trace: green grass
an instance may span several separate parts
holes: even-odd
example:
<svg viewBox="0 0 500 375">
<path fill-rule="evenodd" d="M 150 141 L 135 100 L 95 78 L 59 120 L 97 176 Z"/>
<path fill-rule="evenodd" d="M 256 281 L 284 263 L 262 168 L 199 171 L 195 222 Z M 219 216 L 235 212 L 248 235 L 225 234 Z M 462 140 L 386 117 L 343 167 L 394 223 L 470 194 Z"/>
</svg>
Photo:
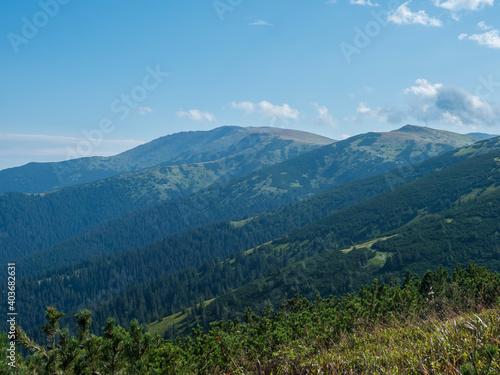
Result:
<svg viewBox="0 0 500 375">
<path fill-rule="evenodd" d="M 250 218 L 238 221 L 231 221 L 230 224 L 235 228 L 240 228 L 244 226 L 251 221 L 254 220 L 254 217 L 252 217 Z"/>
<path fill-rule="evenodd" d="M 185 323 L 187 317 L 187 313 L 180 312 L 164 318 L 162 320 L 151 323 L 148 327 L 148 331 L 153 335 L 158 335 L 163 336 L 165 332 L 167 332 L 170 327 L 174 326 L 178 326 L 179 330 L 182 330 L 182 327 Z"/>
<path fill-rule="evenodd" d="M 350 252 L 356 248 L 359 249 L 365 248 L 363 249 L 371 250 L 372 246 L 376 243 L 380 241 L 385 241 L 389 239 L 397 236 L 397 234 L 391 236 L 383 237 L 371 240 L 345 249 L 343 249 L 340 251 L 346 254 Z"/>
<path fill-rule="evenodd" d="M 190 309 L 186 309 L 186 312 L 179 312 L 164 318 L 159 321 L 156 321 L 148 325 L 148 332 L 155 336 L 157 335 L 162 336 L 170 329 L 174 326 L 179 334 L 187 333 L 186 330 L 189 329 L 187 322 L 188 313 Z M 216 299 L 212 299 L 204 302 L 204 306 L 207 306 Z"/>
<path fill-rule="evenodd" d="M 387 259 L 390 255 L 388 253 L 380 252 L 377 251 L 374 258 L 369 259 L 367 263 L 369 264 L 367 265 L 376 268 L 382 268 L 386 263 Z"/>
<path fill-rule="evenodd" d="M 451 317 L 447 320 L 435 319 L 425 320 L 409 323 L 400 322 L 395 324 L 367 326 L 354 332 L 346 334 L 327 348 L 316 348 L 305 345 L 299 341 L 293 347 L 281 348 L 275 352 L 275 361 L 280 364 L 275 374 L 296 374 L 303 373 L 326 374 L 398 374 L 500 374 L 499 340 L 500 334 L 500 309 L 496 308 L 477 315 L 473 314 L 455 317 Z"/>
</svg>

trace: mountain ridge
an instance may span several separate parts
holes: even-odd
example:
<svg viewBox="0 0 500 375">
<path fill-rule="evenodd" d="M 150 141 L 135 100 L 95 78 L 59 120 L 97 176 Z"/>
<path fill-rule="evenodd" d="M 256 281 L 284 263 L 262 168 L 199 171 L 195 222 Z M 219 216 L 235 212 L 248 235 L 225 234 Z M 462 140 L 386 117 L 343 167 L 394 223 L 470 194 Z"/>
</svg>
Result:
<svg viewBox="0 0 500 375">
<path fill-rule="evenodd" d="M 431 214 L 457 203 L 446 200 L 440 196 L 450 189 L 449 200 L 455 199 L 457 188 L 464 197 L 478 187 L 487 192 L 492 183 L 480 187 L 478 181 L 484 180 L 484 171 L 491 171 L 491 166 L 497 167 L 496 158 L 500 152 L 500 139 L 486 140 L 406 168 L 346 184 L 300 203 L 238 222 L 223 222 L 200 227 L 147 246 L 62 267 L 42 276 L 39 272 L 34 280 L 44 280 L 35 286 L 38 300 L 47 305 L 59 301 L 59 306 L 69 309 L 68 298 L 52 296 L 52 290 L 59 290 L 65 285 L 66 291 L 83 289 L 79 295 L 99 312 L 96 319 L 115 315 L 123 319 L 122 311 L 114 310 L 118 305 L 114 301 L 130 300 L 146 294 L 153 305 L 147 305 L 137 317 L 145 318 L 150 322 L 154 311 L 168 312 L 176 306 L 180 309 L 179 298 L 186 307 L 185 293 L 193 299 L 210 290 L 213 296 L 254 280 L 256 270 L 263 276 L 285 266 L 288 262 L 310 257 L 329 244 L 350 245 L 348 237 L 355 241 L 369 240 L 369 234 L 377 230 L 381 233 L 417 218 L 427 206 Z M 48 260 L 53 265 L 61 259 L 71 257 L 78 250 L 71 244 L 57 254 L 36 254 L 30 259 L 39 266 Z M 367 218 L 360 216 L 359 207 L 370 207 L 373 203 L 359 204 L 380 195 L 378 205 L 374 208 L 362 211 Z M 399 186 L 411 193 L 399 194 L 398 200 L 391 198 L 391 191 Z M 102 288 L 102 283 L 89 280 L 105 280 L 111 274 L 112 289 Z M 414 210 L 400 209 L 401 195 L 409 197 L 404 201 Z M 458 172 L 459 180 L 438 182 L 445 176 L 452 176 Z M 363 255 L 352 251 L 352 262 L 363 261 Z M 25 271 L 32 267 L 25 261 L 18 261 L 19 269 Z M 411 182 L 421 177 L 425 177 L 427 182 L 414 187 Z M 333 214 L 337 220 L 333 226 L 324 218 Z M 370 264 L 384 262 L 382 257 L 369 258 Z M 478 157 L 486 161 L 485 168 L 471 159 Z M 331 229 L 338 233 L 339 238 L 328 239 Z M 376 212 L 385 213 L 381 221 Z M 434 192 L 434 196 L 426 197 L 427 192 Z M 84 280 L 79 281 L 79 275 L 85 275 Z M 191 285 L 193 289 L 185 290 L 186 285 Z M 218 255 L 222 261 L 211 258 Z M 471 174 L 464 182 L 460 179 Z M 255 242 L 260 244 L 249 249 Z M 239 273 L 241 280 L 234 279 Z M 286 242 L 294 243 L 288 248 Z M 127 293 L 126 299 L 120 292 Z"/>
<path fill-rule="evenodd" d="M 496 134 L 480 133 L 470 133 L 466 134 L 469 135 L 473 136 L 487 139 L 499 137 L 500 135 Z"/>
<path fill-rule="evenodd" d="M 422 275 L 429 269 L 440 263 L 451 270 L 456 266 L 474 261 L 495 271 L 500 270 L 500 249 L 497 243 L 499 235 L 498 221 L 500 202 L 500 149 L 490 153 L 472 158 L 444 170 L 407 184 L 296 230 L 280 238 L 223 261 L 225 270 L 228 264 L 242 273 L 248 273 L 241 259 L 256 252 L 261 256 L 261 263 L 280 264 L 279 258 L 296 256 L 294 263 L 268 272 L 265 276 L 210 301 L 204 310 L 208 320 L 218 320 L 223 318 L 222 311 L 229 309 L 231 318 L 242 317 L 247 306 L 254 311 L 261 311 L 270 303 L 275 304 L 285 298 L 292 298 L 297 292 L 311 300 L 317 295 L 341 295 L 352 292 L 362 284 L 379 277 L 401 277 L 407 269 Z M 454 191 L 454 196 L 445 201 L 440 192 Z M 432 196 L 418 186 L 428 186 L 433 192 Z M 406 201 L 408 191 L 412 191 L 416 194 Z M 177 321 L 184 325 L 187 321 L 185 316 Z M 156 322 L 156 331 L 163 324 Z M 156 281 L 148 286 L 154 289 Z"/>
<path fill-rule="evenodd" d="M 67 187 L 53 191 L 38 194 L 20 193 L 8 193 L 0 194 L 0 219 L 4 232 L 8 234 L 0 243 L 0 247 L 11 259 L 52 246 L 59 242 L 64 241 L 95 226 L 139 210 L 173 199 L 192 194 L 215 183 L 220 184 L 235 178 L 292 158 L 319 147 L 307 139 L 306 143 L 283 138 L 283 134 L 288 134 L 288 138 L 306 137 L 307 133 L 284 132 L 280 131 L 280 135 L 274 135 L 269 128 L 255 130 L 227 129 L 231 132 L 237 131 L 239 139 L 230 138 L 237 143 L 228 143 L 225 150 L 219 145 L 214 145 L 209 138 L 204 141 L 216 151 L 207 158 L 214 159 L 222 149 L 224 158 L 189 164 L 163 166 L 126 173 L 92 182 Z M 206 156 L 194 154 L 195 160 Z M 186 157 L 181 156 L 182 161 L 188 161 Z"/>
<path fill-rule="evenodd" d="M 108 157 L 88 157 L 53 163 L 30 163 L 23 166 L 0 171 L 0 193 L 11 192 L 42 193 L 66 187 L 99 180 L 121 174 L 159 166 L 190 164 L 218 160 L 225 157 L 238 154 L 260 143 L 270 143 L 274 140 L 288 141 L 300 146 L 305 150 L 335 142 L 329 138 L 301 131 L 267 127 L 263 128 L 250 127 L 246 128 L 233 126 L 216 128 L 210 131 L 182 132 L 159 138 L 114 156 Z"/>
<path fill-rule="evenodd" d="M 453 133 L 445 132 L 442 140 L 437 135 L 440 131 L 433 132 L 430 138 L 422 133 L 422 129 L 417 127 L 416 132 L 398 131 L 383 133 L 367 133 L 315 149 L 298 156 L 223 183 L 218 183 L 186 198 L 181 197 L 172 204 L 168 201 L 109 221 L 54 246 L 67 246 L 71 242 L 75 248 L 81 248 L 80 255 L 90 254 L 88 249 L 92 248 L 92 254 L 96 255 L 139 247 L 195 226 L 207 224 L 226 218 L 233 220 L 240 220 L 246 215 L 253 215 L 293 203 L 348 182 L 386 172 L 399 167 L 415 164 L 419 162 L 445 153 L 458 147 L 476 142 L 476 138 Z M 100 239 L 109 238 L 110 231 L 124 233 L 120 242 L 106 241 L 106 245 Z M 16 236 L 15 241 L 21 241 L 24 237 Z"/>
</svg>

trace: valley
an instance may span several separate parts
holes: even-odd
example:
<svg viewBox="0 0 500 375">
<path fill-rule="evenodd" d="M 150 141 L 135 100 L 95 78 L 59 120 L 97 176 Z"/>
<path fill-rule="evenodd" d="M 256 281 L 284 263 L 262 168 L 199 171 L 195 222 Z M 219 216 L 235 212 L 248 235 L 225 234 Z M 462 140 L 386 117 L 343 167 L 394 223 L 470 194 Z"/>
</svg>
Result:
<svg viewBox="0 0 500 375">
<path fill-rule="evenodd" d="M 179 165 L 148 168 L 41 194 L 7 193 L 0 195 L 4 228 L 15 233 L 24 229 L 37 230 L 38 249 L 25 240 L 17 242 L 20 298 L 19 302 L 26 314 L 21 324 L 26 333 L 36 341 L 42 341 L 43 310 L 53 305 L 67 314 L 57 319 L 72 332 L 79 330 L 72 317 L 82 311 L 91 311 L 93 324 L 90 332 L 99 335 L 111 316 L 118 325 L 126 327 L 137 320 L 151 333 L 171 340 L 189 337 L 192 330 L 214 331 L 214 322 L 248 321 L 248 310 L 265 317 L 297 297 L 312 302 L 316 298 L 348 298 L 375 280 L 383 285 L 399 285 L 409 272 L 420 277 L 439 265 L 448 272 L 473 263 L 492 271 L 500 271 L 500 256 L 498 244 L 500 201 L 500 140 L 496 138 L 476 138 L 415 126 L 407 126 L 389 133 L 370 133 L 326 145 L 307 143 L 315 137 L 278 131 L 278 138 L 239 152 L 256 152 L 253 157 L 228 156 L 223 159 Z M 267 131 L 253 130 L 259 137 Z M 7 240 L 2 245 L 15 249 Z M 42 219 L 49 212 L 50 220 Z"/>
</svg>

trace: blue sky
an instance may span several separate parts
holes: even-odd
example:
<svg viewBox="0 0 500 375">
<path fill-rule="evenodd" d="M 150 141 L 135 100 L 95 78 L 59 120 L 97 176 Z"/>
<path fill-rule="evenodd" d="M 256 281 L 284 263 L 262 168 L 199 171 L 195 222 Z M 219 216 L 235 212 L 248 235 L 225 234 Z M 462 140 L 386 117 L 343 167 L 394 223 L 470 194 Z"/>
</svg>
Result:
<svg viewBox="0 0 500 375">
<path fill-rule="evenodd" d="M 30 161 L 52 161 L 91 155 L 111 155 L 164 135 L 186 130 L 206 130 L 225 125 L 285 127 L 309 131 L 338 139 L 368 131 L 389 131 L 409 123 L 465 133 L 474 131 L 500 133 L 500 10 L 495 0 L 378 1 L 372 0 L 287 0 L 118 1 L 70 0 L 14 1 L 9 0 L 0 4 L 0 64 L 2 77 L 0 95 L 0 169 L 24 164 Z"/>
</svg>

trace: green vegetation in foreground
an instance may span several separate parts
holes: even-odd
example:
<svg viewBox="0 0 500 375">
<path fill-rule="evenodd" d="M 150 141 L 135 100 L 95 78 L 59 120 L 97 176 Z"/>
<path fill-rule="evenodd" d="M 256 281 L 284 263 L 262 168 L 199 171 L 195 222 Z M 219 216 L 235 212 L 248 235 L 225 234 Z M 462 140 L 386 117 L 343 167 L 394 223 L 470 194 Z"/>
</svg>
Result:
<svg viewBox="0 0 500 375">
<path fill-rule="evenodd" d="M 89 311 L 83 311 L 75 316 L 79 326 L 79 334 L 71 337 L 67 330 L 61 330 L 58 321 L 62 315 L 53 306 L 45 313 L 49 322 L 43 329 L 48 339 L 48 346 L 41 346 L 31 341 L 19 327 L 17 331 L 18 341 L 34 354 L 19 363 L 19 374 L 152 374 L 418 374 L 497 374 L 500 370 L 499 340 L 500 330 L 500 280 L 499 275 L 473 264 L 464 269 L 458 267 L 451 276 L 442 268 L 434 272 L 428 272 L 421 278 L 408 272 L 401 284 L 393 280 L 388 284 L 381 284 L 376 280 L 369 286 L 363 286 L 358 293 L 339 298 L 331 297 L 311 302 L 299 296 L 282 302 L 276 314 L 267 308 L 260 318 L 250 310 L 245 314 L 245 321 L 229 321 L 212 324 L 208 334 L 197 328 L 186 341 L 166 341 L 143 331 L 136 321 L 132 321 L 128 331 L 118 326 L 110 319 L 104 328 L 102 338 L 89 334 L 91 319 Z"/>
</svg>

